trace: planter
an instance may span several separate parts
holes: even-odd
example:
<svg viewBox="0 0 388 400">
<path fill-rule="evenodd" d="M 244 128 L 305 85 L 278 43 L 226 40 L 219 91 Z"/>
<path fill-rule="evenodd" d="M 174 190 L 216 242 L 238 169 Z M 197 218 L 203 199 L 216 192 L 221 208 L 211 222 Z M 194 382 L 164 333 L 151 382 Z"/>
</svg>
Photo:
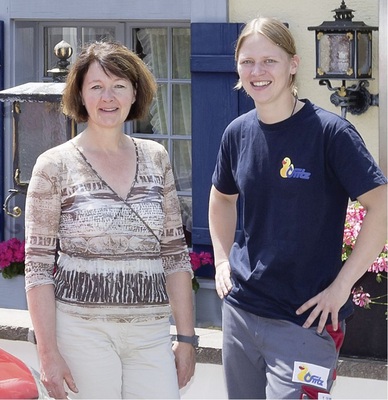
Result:
<svg viewBox="0 0 388 400">
<path fill-rule="evenodd" d="M 222 300 L 218 296 L 215 289 L 215 284 L 214 279 L 201 278 L 197 277 L 200 287 L 198 291 L 195 296 L 196 310 L 196 326 L 201 328 L 216 327 L 222 327 L 222 314 L 221 310 Z"/>
<path fill-rule="evenodd" d="M 387 307 L 382 305 L 376 305 L 372 304 L 370 309 L 364 309 L 355 305 L 354 314 L 347 320 L 347 324 L 344 342 L 340 352 L 342 356 L 362 358 L 369 358 L 383 360 L 387 360 L 387 317 L 385 314 Z M 376 282 L 376 273 L 366 273 L 357 283 L 355 286 L 362 286 L 365 292 L 370 293 L 371 297 L 381 296 L 387 293 L 387 289 L 386 280 L 380 283 Z"/>
<path fill-rule="evenodd" d="M 10 279 L 5 279 L 0 274 L 0 308 L 14 309 L 18 309 L 27 310 L 27 303 L 25 291 L 25 279 L 24 275 L 18 275 Z"/>
</svg>

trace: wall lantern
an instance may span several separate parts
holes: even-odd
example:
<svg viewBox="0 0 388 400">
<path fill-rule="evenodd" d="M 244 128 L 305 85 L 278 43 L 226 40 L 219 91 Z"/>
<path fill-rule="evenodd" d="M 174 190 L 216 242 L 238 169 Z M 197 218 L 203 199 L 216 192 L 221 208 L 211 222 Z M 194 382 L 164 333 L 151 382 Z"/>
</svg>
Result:
<svg viewBox="0 0 388 400">
<path fill-rule="evenodd" d="M 369 85 L 368 79 L 372 79 L 372 31 L 379 28 L 366 25 L 363 21 L 352 21 L 354 10 L 348 9 L 343 0 L 340 7 L 331 11 L 335 12 L 334 21 L 325 21 L 320 25 L 307 28 L 315 31 L 316 57 L 316 77 L 321 85 L 326 85 L 329 90 L 334 92 L 329 99 L 333 104 L 341 107 L 341 116 L 346 117 L 347 111 L 355 115 L 363 114 L 371 105 L 378 105 L 378 95 L 371 95 L 367 89 Z M 333 87 L 330 80 L 342 80 L 341 86 Z M 351 85 L 347 87 L 345 82 L 350 81 Z"/>
<path fill-rule="evenodd" d="M 55 50 L 55 54 L 59 54 L 58 67 L 49 71 L 53 76 L 53 82 L 31 82 L 0 91 L 0 102 L 12 102 L 13 130 L 13 155 L 14 183 L 17 187 L 8 189 L 9 194 L 3 205 L 3 209 L 7 215 L 16 218 L 21 216 L 22 212 L 21 208 L 16 206 L 10 211 L 9 204 L 14 197 L 20 194 L 25 196 L 33 168 L 38 156 L 46 150 L 62 143 L 75 136 L 76 126 L 74 121 L 63 114 L 61 106 L 62 93 L 65 87 L 64 79 L 68 71 L 66 61 L 72 54 L 72 49 L 63 40 Z"/>
</svg>

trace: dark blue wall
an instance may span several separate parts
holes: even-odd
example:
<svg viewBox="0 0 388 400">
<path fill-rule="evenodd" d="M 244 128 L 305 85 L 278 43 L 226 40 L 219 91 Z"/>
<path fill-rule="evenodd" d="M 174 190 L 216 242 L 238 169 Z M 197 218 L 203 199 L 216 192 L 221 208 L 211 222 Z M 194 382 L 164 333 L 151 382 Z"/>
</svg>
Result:
<svg viewBox="0 0 388 400">
<path fill-rule="evenodd" d="M 234 58 L 235 45 L 243 24 L 231 23 L 192 23 L 191 28 L 191 71 L 192 93 L 192 151 L 193 219 L 192 242 L 194 251 L 212 251 L 208 222 L 208 207 L 211 179 L 215 164 L 220 142 L 224 129 L 233 119 L 254 107 L 253 103 L 244 92 L 233 89 L 238 79 Z M 200 268 L 197 275 L 212 275 L 212 272 L 207 273 Z"/>
<path fill-rule="evenodd" d="M 191 62 L 192 97 L 192 135 L 193 219 L 192 244 L 210 244 L 210 238 L 207 219 L 209 215 L 207 211 L 211 178 L 222 133 L 226 126 L 236 115 L 236 96 L 231 95 L 237 77 L 235 73 L 233 54 L 233 43 L 236 39 L 237 24 L 218 24 L 214 23 L 205 24 L 199 23 L 191 26 L 192 49 Z"/>
</svg>

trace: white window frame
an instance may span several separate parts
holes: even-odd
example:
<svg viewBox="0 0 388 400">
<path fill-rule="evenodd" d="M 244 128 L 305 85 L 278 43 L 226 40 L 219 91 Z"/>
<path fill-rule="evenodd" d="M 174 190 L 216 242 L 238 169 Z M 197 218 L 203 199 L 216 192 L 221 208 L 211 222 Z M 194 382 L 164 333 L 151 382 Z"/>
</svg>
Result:
<svg viewBox="0 0 388 400">
<path fill-rule="evenodd" d="M 134 43 L 133 30 L 139 28 L 167 28 L 169 32 L 168 50 L 169 50 L 168 60 L 169 64 L 168 68 L 171 72 L 172 66 L 172 60 L 171 51 L 172 45 L 171 41 L 173 28 L 190 28 L 189 22 L 138 22 L 122 22 L 103 20 L 97 22 L 93 21 L 87 21 L 73 20 L 71 21 L 46 21 L 38 23 L 38 33 L 39 43 L 38 70 L 39 76 L 38 80 L 43 81 L 51 81 L 52 77 L 44 76 L 45 41 L 44 32 L 46 28 L 56 27 L 61 28 L 66 27 L 77 28 L 77 43 L 81 41 L 80 30 L 84 27 L 99 27 L 103 26 L 115 28 L 115 40 L 120 41 L 132 49 Z M 167 142 L 167 149 L 170 155 L 173 156 L 173 144 L 175 140 L 186 140 L 191 141 L 191 135 L 180 135 L 172 134 L 172 97 L 170 92 L 168 98 L 169 120 L 168 133 L 162 134 L 145 134 L 138 133 L 134 134 L 133 129 L 133 123 L 127 123 L 125 127 L 126 133 L 138 137 L 157 140 L 162 140 Z M 172 91 L 172 83 L 177 84 L 182 83 L 191 85 L 191 79 L 173 79 L 158 79 L 158 83 L 168 85 L 168 90 Z M 189 191 L 178 191 L 178 195 L 188 197 L 192 196 L 191 190 Z M 78 49 L 73 49 L 74 54 Z"/>
<path fill-rule="evenodd" d="M 168 133 L 164 134 L 140 134 L 133 131 L 133 124 L 129 123 L 127 126 L 127 133 L 136 137 L 148 139 L 162 140 L 167 141 L 168 144 L 167 149 L 170 155 L 173 155 L 173 142 L 176 140 L 192 140 L 192 135 L 182 135 L 172 134 L 172 94 L 169 92 L 168 99 L 168 108 L 170 112 L 170 117 L 168 123 Z M 166 28 L 169 30 L 168 41 L 168 67 L 170 72 L 172 69 L 172 54 L 171 56 L 172 44 L 171 42 L 172 36 L 171 32 L 173 28 L 190 28 L 190 24 L 186 23 L 173 22 L 167 24 L 147 23 L 143 24 L 141 23 L 128 24 L 126 31 L 127 31 L 127 43 L 134 44 L 133 29 L 140 28 Z M 172 92 L 172 83 L 177 84 L 183 83 L 191 85 L 191 79 L 170 79 L 158 79 L 158 84 L 165 84 L 169 85 L 169 91 Z M 190 191 L 178 191 L 179 195 L 192 197 L 192 192 Z"/>
<path fill-rule="evenodd" d="M 115 30 L 115 40 L 119 41 L 123 43 L 125 38 L 125 23 L 121 22 L 111 21 L 102 21 L 96 22 L 88 21 L 72 20 L 71 22 L 69 21 L 40 22 L 38 25 L 39 32 L 38 35 L 40 44 L 44 44 L 44 32 L 45 28 L 49 28 L 54 27 L 63 28 L 67 27 L 72 28 L 77 28 L 77 42 L 80 43 L 81 39 L 79 30 L 85 27 L 92 27 L 97 28 L 102 27 L 113 27 Z M 52 79 L 44 75 L 44 65 L 45 51 L 44 46 L 40 45 L 39 48 L 38 66 L 39 80 L 42 81 L 51 81 Z M 73 54 L 76 53 L 77 49 L 73 49 Z"/>
</svg>

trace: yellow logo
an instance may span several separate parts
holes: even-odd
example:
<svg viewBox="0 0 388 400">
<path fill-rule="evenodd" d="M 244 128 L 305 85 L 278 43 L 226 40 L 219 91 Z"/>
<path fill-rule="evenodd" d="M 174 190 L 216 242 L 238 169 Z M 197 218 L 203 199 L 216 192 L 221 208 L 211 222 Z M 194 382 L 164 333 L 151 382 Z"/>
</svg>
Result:
<svg viewBox="0 0 388 400">
<path fill-rule="evenodd" d="M 297 377 L 299 381 L 313 384 L 317 386 L 323 386 L 324 382 L 321 377 L 322 376 L 311 374 L 306 366 L 300 364 L 299 368 L 301 371 L 297 376 Z"/>
<path fill-rule="evenodd" d="M 292 163 L 291 162 L 290 158 L 286 157 L 285 157 L 282 162 L 282 166 L 283 165 L 280 171 L 280 175 L 284 178 L 286 178 L 291 175 L 294 169 L 294 167 Z"/>
<path fill-rule="evenodd" d="M 311 179 L 310 178 L 311 173 L 306 171 L 304 168 L 295 168 L 290 158 L 289 157 L 285 157 L 282 162 L 282 166 L 280 170 L 280 176 L 283 178 L 297 178 L 307 180 Z"/>
</svg>

